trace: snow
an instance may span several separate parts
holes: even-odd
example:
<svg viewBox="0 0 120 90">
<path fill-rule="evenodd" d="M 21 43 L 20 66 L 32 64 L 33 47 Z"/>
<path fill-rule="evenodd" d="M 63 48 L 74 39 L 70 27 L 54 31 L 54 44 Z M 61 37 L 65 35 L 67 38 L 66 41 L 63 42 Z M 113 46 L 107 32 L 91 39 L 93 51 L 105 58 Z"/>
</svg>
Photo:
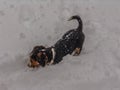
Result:
<svg viewBox="0 0 120 90">
<path fill-rule="evenodd" d="M 119 0 L 0 0 L 0 90 L 120 90 L 120 41 L 120 11 Z M 72 56 L 68 55 L 64 58 L 62 62 L 56 65 L 46 66 L 45 68 L 31 69 L 27 67 L 27 63 L 29 54 L 33 47 L 37 45 L 42 45 L 49 46 L 53 45 L 56 41 L 60 39 L 64 33 L 71 29 L 76 28 L 78 24 L 76 21 L 72 21 L 68 22 L 67 20 L 73 15 L 78 15 L 76 14 L 80 15 L 83 21 L 84 28 L 83 31 L 86 37 L 82 52 L 80 56 Z"/>
</svg>

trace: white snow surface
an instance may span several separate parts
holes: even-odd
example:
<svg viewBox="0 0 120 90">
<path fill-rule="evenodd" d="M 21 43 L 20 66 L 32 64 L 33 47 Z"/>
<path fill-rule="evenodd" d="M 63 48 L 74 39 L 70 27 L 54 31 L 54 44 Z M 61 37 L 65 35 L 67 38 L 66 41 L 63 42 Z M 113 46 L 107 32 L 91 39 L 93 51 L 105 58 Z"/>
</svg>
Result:
<svg viewBox="0 0 120 90">
<path fill-rule="evenodd" d="M 0 90 L 120 90 L 120 0 L 0 0 Z M 45 68 L 31 69 L 27 67 L 27 63 L 29 54 L 33 47 L 37 45 L 42 45 L 49 46 L 54 45 L 55 42 L 60 39 L 63 34 L 69 30 L 77 27 L 77 21 L 67 21 L 71 15 L 80 15 L 83 21 L 83 31 L 86 37 L 82 52 L 80 56 L 74 56 L 68 55 L 62 59 L 63 61 L 56 65 L 46 66 Z"/>
</svg>

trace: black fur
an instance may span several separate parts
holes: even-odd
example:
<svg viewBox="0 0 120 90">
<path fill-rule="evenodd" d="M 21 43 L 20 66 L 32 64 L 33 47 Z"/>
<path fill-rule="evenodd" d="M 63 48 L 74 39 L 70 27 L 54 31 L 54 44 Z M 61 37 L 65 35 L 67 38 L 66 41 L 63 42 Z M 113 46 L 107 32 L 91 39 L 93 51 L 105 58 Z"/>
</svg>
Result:
<svg viewBox="0 0 120 90">
<path fill-rule="evenodd" d="M 37 60 L 40 64 L 40 65 L 44 67 L 47 61 L 47 63 L 50 63 L 53 58 L 52 47 L 55 51 L 55 55 L 54 62 L 51 64 L 55 64 L 60 62 L 63 58 L 65 56 L 68 54 L 72 54 L 73 52 L 76 48 L 80 48 L 80 52 L 82 49 L 82 47 L 84 42 L 85 36 L 83 32 L 82 33 L 83 25 L 81 18 L 77 15 L 73 16 L 68 20 L 73 20 L 73 19 L 77 20 L 79 24 L 77 28 L 75 29 L 70 30 L 64 34 L 62 38 L 56 42 L 54 46 L 47 48 L 45 48 L 41 49 L 40 47 L 36 49 L 36 51 L 34 52 L 32 56 L 34 56 L 34 54 L 35 53 L 35 55 L 37 55 L 36 53 L 38 53 L 42 52 L 42 53 L 41 57 L 37 59 L 38 58 L 34 57 L 36 61 Z M 47 56 L 47 60 L 46 61 L 45 56 Z M 44 51 L 41 50 L 45 49 L 44 50 Z"/>
<path fill-rule="evenodd" d="M 83 43 L 85 38 L 85 36 L 82 31 L 83 25 L 81 18 L 77 15 L 76 16 L 72 16 L 69 20 L 71 20 L 76 19 L 78 22 L 79 23 L 78 28 L 70 30 L 71 31 L 66 32 L 63 36 L 54 46 L 56 54 L 56 56 L 54 62 L 55 63 L 57 63 L 61 61 L 63 57 L 67 55 L 68 54 L 72 54 L 72 53 L 75 49 L 76 48 L 80 48 L 82 50 Z"/>
</svg>

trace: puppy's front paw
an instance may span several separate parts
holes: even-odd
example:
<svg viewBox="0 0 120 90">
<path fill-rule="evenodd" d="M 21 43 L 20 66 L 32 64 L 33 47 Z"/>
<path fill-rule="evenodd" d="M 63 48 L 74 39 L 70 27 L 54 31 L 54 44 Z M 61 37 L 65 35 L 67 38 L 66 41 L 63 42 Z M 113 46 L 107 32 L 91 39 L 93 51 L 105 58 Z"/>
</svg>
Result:
<svg viewBox="0 0 120 90">
<path fill-rule="evenodd" d="M 73 57 L 74 56 L 78 56 L 80 54 L 81 50 L 80 48 L 76 48 L 74 51 Z"/>
</svg>

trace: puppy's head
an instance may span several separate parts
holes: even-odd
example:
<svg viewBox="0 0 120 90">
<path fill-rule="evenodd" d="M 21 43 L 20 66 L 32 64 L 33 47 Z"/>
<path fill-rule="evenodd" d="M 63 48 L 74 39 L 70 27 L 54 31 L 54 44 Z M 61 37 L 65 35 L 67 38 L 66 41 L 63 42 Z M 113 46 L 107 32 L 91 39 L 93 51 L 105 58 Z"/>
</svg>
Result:
<svg viewBox="0 0 120 90">
<path fill-rule="evenodd" d="M 45 48 L 44 46 L 37 46 L 35 47 L 34 47 L 30 55 L 30 60 L 28 64 L 28 66 L 33 68 L 41 66 L 44 67 L 48 58 L 47 59 Z"/>
</svg>

